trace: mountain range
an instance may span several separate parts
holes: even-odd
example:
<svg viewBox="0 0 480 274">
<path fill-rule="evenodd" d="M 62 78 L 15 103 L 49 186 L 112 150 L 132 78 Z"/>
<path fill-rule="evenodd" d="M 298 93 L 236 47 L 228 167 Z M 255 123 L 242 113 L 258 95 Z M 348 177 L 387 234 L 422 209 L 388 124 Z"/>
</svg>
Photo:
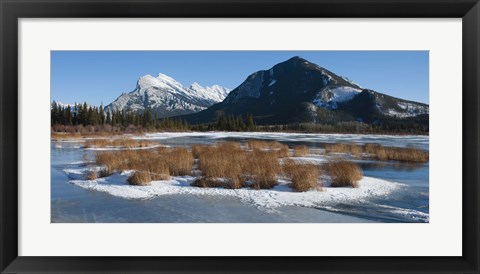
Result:
<svg viewBox="0 0 480 274">
<path fill-rule="evenodd" d="M 411 120 L 411 118 L 419 118 L 428 123 L 429 105 L 397 98 L 372 90 L 363 88 L 347 78 L 339 76 L 328 70 L 299 57 L 294 57 L 286 61 L 278 64 L 267 70 L 258 71 L 248 76 L 244 82 L 230 92 L 223 101 L 197 113 L 183 116 L 181 117 L 194 124 L 214 121 L 220 114 L 233 115 L 244 115 L 248 113 L 253 115 L 256 123 L 263 124 L 319 123 L 330 123 L 354 121 L 361 121 L 367 123 L 380 123 L 386 120 Z"/>
<path fill-rule="evenodd" d="M 198 112 L 207 108 L 214 104 L 222 101 L 228 94 L 230 89 L 218 85 L 214 85 L 209 87 L 204 87 L 195 82 L 188 87 L 184 86 L 172 78 L 164 74 L 158 74 L 157 77 L 146 75 L 139 78 L 135 89 L 131 92 L 120 95 L 116 100 L 105 107 L 105 111 L 131 111 L 136 112 L 148 109 L 154 113 L 160 118 L 192 113 Z"/>
<path fill-rule="evenodd" d="M 248 76 L 239 86 L 232 90 L 218 85 L 207 87 L 194 83 L 187 87 L 165 74 L 159 74 L 155 77 L 150 75 L 140 77 L 133 91 L 121 94 L 117 99 L 105 107 L 105 111 L 127 111 L 140 112 L 148 109 L 156 114 L 157 118 L 176 117 L 194 124 L 215 122 L 220 115 L 246 116 L 251 114 L 257 124 L 279 124 L 310 123 L 333 124 L 340 122 L 360 121 L 369 124 L 382 123 L 394 121 L 399 124 L 413 121 L 428 126 L 429 105 L 397 98 L 369 89 L 364 88 L 347 78 L 338 75 L 318 65 L 296 56 L 278 64 L 269 69 L 255 72 Z"/>
</svg>

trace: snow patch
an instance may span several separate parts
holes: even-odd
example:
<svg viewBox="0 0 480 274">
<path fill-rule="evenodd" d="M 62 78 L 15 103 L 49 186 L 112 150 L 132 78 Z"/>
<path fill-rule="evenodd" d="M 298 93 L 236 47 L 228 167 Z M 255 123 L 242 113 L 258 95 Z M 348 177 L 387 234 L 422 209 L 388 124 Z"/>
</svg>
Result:
<svg viewBox="0 0 480 274">
<path fill-rule="evenodd" d="M 69 182 L 82 188 L 104 192 L 114 196 L 129 199 L 150 199 L 158 196 L 176 194 L 233 196 L 239 198 L 246 203 L 265 210 L 273 209 L 280 206 L 284 206 L 288 205 L 310 207 L 317 207 L 334 206 L 335 204 L 353 201 L 357 202 L 363 200 L 374 197 L 387 195 L 403 185 L 400 184 L 370 177 L 365 177 L 359 182 L 360 188 L 340 188 L 324 187 L 322 191 L 313 190 L 305 192 L 293 192 L 288 185 L 289 181 L 284 179 L 279 179 L 279 184 L 270 190 L 236 189 L 210 188 L 200 188 L 189 185 L 197 178 L 190 176 L 178 176 L 166 181 L 154 181 L 148 186 L 133 186 L 128 184 L 127 179 L 131 174 L 131 170 L 130 172 L 117 173 L 108 177 L 94 180 L 75 179 Z"/>
<path fill-rule="evenodd" d="M 330 88 L 332 87 L 327 87 L 323 89 L 317 94 L 312 103 L 319 107 L 327 108 L 332 109 L 337 109 L 337 103 L 347 101 L 352 99 L 363 90 L 356 88 L 348 86 L 342 86 L 338 87 Z"/>
</svg>

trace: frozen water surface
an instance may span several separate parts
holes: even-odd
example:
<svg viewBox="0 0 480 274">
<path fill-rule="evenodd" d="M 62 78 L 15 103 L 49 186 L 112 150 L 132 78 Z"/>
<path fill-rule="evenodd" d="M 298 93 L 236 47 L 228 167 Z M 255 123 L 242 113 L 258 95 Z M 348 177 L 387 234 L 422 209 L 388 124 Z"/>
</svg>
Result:
<svg viewBox="0 0 480 274">
<path fill-rule="evenodd" d="M 126 181 L 130 172 L 90 181 L 84 179 L 84 174 L 95 167 L 89 162 L 84 162 L 84 153 L 91 156 L 96 152 L 83 149 L 80 142 L 52 142 L 51 150 L 52 154 L 51 163 L 52 222 L 140 222 L 158 223 L 167 222 L 226 222 L 249 223 L 268 222 L 272 223 L 299 222 L 321 223 L 336 222 L 429 222 L 429 181 L 428 164 L 409 164 L 368 160 L 359 160 L 365 175 L 357 189 L 324 187 L 324 191 L 292 192 L 283 179 L 273 190 L 260 190 L 242 189 L 238 190 L 194 188 L 189 185 L 195 179 L 189 176 L 175 177 L 168 181 L 153 182 L 151 186 L 130 186 Z M 428 136 L 402 136 L 334 134 L 266 133 L 227 133 L 209 132 L 205 133 L 157 133 L 133 138 L 155 140 L 161 145 L 172 146 L 190 146 L 197 143 L 213 143 L 228 140 L 244 141 L 250 139 L 276 140 L 290 145 L 303 144 L 315 149 L 321 149 L 324 144 L 341 142 L 356 143 L 378 143 L 386 146 L 415 147 L 428 150 Z M 326 160 L 322 155 L 308 155 L 296 161 L 320 163 Z"/>
</svg>

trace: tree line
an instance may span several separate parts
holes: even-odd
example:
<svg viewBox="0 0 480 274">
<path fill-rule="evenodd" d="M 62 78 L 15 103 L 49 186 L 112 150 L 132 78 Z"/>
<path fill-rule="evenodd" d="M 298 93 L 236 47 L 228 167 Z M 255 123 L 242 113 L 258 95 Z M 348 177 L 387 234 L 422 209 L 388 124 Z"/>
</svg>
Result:
<svg viewBox="0 0 480 274">
<path fill-rule="evenodd" d="M 130 127 L 145 130 L 178 130 L 183 131 L 187 130 L 202 131 L 210 131 L 214 130 L 225 131 L 254 131 L 256 127 L 252 114 L 234 116 L 230 115 L 228 116 L 223 113 L 217 117 L 216 121 L 212 123 L 194 125 L 190 125 L 186 120 L 175 118 L 157 118 L 157 114 L 148 109 L 141 112 L 125 111 L 123 110 L 105 111 L 102 103 L 101 107 L 89 106 L 86 102 L 82 104 L 75 104 L 72 106 L 64 106 L 59 104 L 54 101 L 51 106 L 51 125 L 54 131 L 66 131 L 67 126 L 70 131 L 76 131 L 77 127 L 93 126 L 95 131 L 100 131 L 108 128 L 110 132 L 112 128 L 116 131 L 120 130 L 124 130 Z"/>
<path fill-rule="evenodd" d="M 220 111 L 212 123 L 190 124 L 185 120 L 176 118 L 157 118 L 157 114 L 148 109 L 141 112 L 121 111 L 105 111 L 103 105 L 99 107 L 90 106 L 85 103 L 71 106 L 63 106 L 53 102 L 51 106 L 51 122 L 52 130 L 57 131 L 80 132 L 87 126 L 89 132 L 108 131 L 126 131 L 130 132 L 143 131 L 253 131 L 288 132 L 327 133 L 368 133 L 379 134 L 384 133 L 407 134 L 429 134 L 428 117 L 421 117 L 405 119 L 389 119 L 377 124 L 371 124 L 355 121 L 331 123 L 326 124 L 318 123 L 303 123 L 268 125 L 257 125 L 253 115 L 249 113 L 242 115 L 228 115 Z"/>
</svg>

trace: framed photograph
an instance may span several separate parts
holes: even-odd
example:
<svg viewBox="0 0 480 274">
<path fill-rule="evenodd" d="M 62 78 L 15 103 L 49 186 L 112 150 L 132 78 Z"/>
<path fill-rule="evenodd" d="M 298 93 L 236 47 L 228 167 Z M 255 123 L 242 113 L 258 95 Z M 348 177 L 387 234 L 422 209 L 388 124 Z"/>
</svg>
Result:
<svg viewBox="0 0 480 274">
<path fill-rule="evenodd" d="M 232 272 L 359 273 L 417 273 L 430 272 L 479 273 L 478 217 L 479 47 L 480 6 L 477 1 L 270 1 L 47 1 L 1 1 L 1 169 L 0 273 L 185 273 Z"/>
</svg>

